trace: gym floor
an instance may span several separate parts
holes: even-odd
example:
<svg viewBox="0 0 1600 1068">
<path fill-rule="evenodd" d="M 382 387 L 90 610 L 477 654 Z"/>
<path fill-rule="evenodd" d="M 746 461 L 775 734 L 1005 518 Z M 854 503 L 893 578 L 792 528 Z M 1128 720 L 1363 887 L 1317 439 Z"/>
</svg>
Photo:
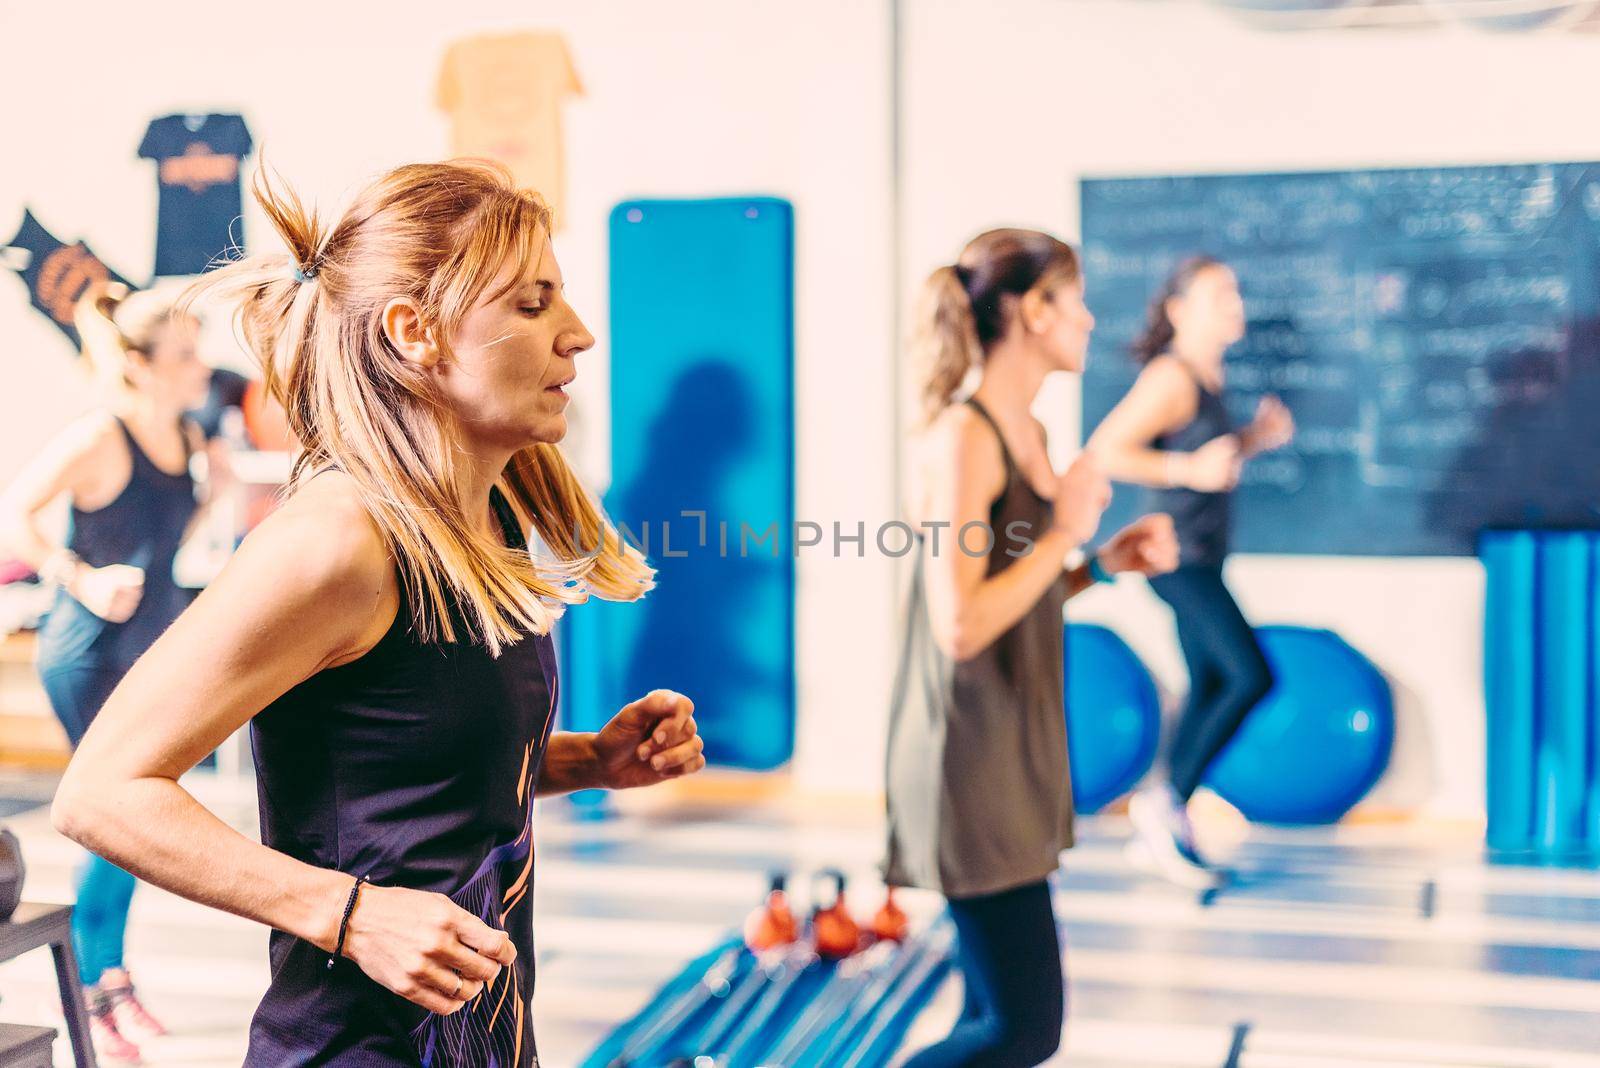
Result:
<svg viewBox="0 0 1600 1068">
<path fill-rule="evenodd" d="M 1067 1041 L 1055 1062 L 1083 1068 L 1330 1068 L 1352 1064 L 1361 1068 L 1600 1068 L 1600 872 L 1486 866 L 1473 834 L 1396 825 L 1295 832 L 1254 830 L 1230 851 L 1239 880 L 1209 902 L 1135 873 L 1123 855 L 1126 823 L 1110 816 L 1082 821 L 1082 844 L 1068 855 L 1059 888 L 1071 986 Z M 779 803 L 632 811 L 603 822 L 582 822 L 560 801 L 542 806 L 537 836 L 538 1034 L 546 1068 L 570 1067 L 688 960 L 738 923 L 762 894 L 767 870 L 842 867 L 856 879 L 856 910 L 870 913 L 880 898 L 872 873 L 879 851 L 876 813 L 866 806 L 801 812 Z M 216 1066 L 241 1064 L 248 1017 L 266 981 L 265 934 L 253 925 L 142 887 L 132 912 L 128 960 L 151 1006 L 168 1021 L 174 1035 L 145 1047 L 150 1065 Z M 28 899 L 66 902 L 78 851 L 48 827 L 48 781 L 11 783 L 12 809 L 42 803 L 7 819 L 25 847 Z M 0 1019 L 60 1026 L 49 955 L 39 952 L 0 967 Z M 948 982 L 910 1037 L 913 1044 L 938 1035 L 958 1011 L 959 981 Z M 237 793 L 203 798 L 246 833 L 255 833 L 253 802 Z M 1206 823 L 1214 839 L 1239 839 L 1239 827 Z M 937 903 L 913 896 L 907 906 L 923 915 Z M 71 1065 L 70 1051 L 59 1042 L 56 1064 Z"/>
</svg>

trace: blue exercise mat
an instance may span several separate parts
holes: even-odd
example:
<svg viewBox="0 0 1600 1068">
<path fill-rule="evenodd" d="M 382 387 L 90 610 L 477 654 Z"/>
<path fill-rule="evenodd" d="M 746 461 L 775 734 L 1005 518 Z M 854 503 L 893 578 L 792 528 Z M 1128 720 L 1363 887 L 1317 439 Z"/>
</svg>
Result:
<svg viewBox="0 0 1600 1068">
<path fill-rule="evenodd" d="M 572 609 L 564 622 L 567 727 L 597 730 L 621 705 L 661 686 L 678 690 L 693 698 L 710 763 L 769 770 L 790 759 L 794 736 L 793 375 L 793 219 L 787 201 L 756 197 L 706 200 L 638 200 L 617 205 L 610 218 L 611 410 L 612 481 L 604 499 L 609 514 L 658 570 L 657 588 L 636 604 L 589 603 Z"/>
</svg>

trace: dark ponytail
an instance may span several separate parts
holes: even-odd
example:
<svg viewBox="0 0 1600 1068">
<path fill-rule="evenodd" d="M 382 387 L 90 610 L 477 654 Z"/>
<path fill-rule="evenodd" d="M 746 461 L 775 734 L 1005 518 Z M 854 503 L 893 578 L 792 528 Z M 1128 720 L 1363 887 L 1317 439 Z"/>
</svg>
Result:
<svg viewBox="0 0 1600 1068">
<path fill-rule="evenodd" d="M 1166 352 L 1175 336 L 1175 330 L 1167 312 L 1167 305 L 1170 300 L 1186 293 L 1193 280 L 1203 271 L 1215 266 L 1225 266 L 1217 257 L 1201 254 L 1184 259 L 1174 268 L 1150 303 L 1147 312 L 1146 326 L 1131 345 L 1131 352 L 1136 362 L 1143 365 Z"/>
<path fill-rule="evenodd" d="M 985 352 L 1006 333 L 1014 301 L 1038 286 L 1048 288 L 1077 281 L 1081 277 L 1078 258 L 1071 246 L 1046 233 L 1021 229 L 996 229 L 977 236 L 965 247 L 956 264 L 936 269 L 925 283 L 914 322 L 913 354 L 918 366 L 925 421 L 931 422 L 951 401 L 970 370 L 981 363 Z"/>
</svg>

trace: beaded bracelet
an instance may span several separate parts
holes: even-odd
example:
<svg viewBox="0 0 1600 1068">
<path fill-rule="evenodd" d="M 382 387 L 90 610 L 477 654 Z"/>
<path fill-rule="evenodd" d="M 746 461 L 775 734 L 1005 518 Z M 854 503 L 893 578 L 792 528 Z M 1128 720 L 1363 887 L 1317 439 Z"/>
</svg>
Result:
<svg viewBox="0 0 1600 1068">
<path fill-rule="evenodd" d="M 358 877 L 353 885 L 346 903 L 339 927 L 336 945 L 326 964 L 328 969 L 334 968 L 336 960 L 341 956 L 346 939 L 349 921 L 356 903 L 359 892 L 363 884 L 370 882 L 367 876 L 363 875 Z"/>
</svg>

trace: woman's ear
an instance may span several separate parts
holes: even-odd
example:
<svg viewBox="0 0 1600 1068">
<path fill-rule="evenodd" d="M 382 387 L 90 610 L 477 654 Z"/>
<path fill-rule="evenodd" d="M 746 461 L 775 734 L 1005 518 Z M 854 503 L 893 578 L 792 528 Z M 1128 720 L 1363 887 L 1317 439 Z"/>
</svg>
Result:
<svg viewBox="0 0 1600 1068">
<path fill-rule="evenodd" d="M 1176 326 L 1183 313 L 1184 301 L 1182 297 L 1175 294 L 1164 301 L 1163 310 L 1169 324 Z"/>
<path fill-rule="evenodd" d="M 141 386 L 149 380 L 150 366 L 150 356 L 142 350 L 130 347 L 125 350 L 122 369 L 122 381 L 131 386 Z"/>
<path fill-rule="evenodd" d="M 1052 310 L 1050 294 L 1039 287 L 1034 287 L 1023 294 L 1018 306 L 1018 312 L 1025 330 L 1030 333 L 1039 334 L 1047 332 L 1051 327 L 1050 318 Z"/>
<path fill-rule="evenodd" d="M 424 370 L 433 368 L 441 358 L 431 328 L 425 323 L 418 304 L 409 297 L 398 297 L 390 300 L 383 309 L 380 320 L 382 330 L 391 345 L 401 357 L 418 368 Z"/>
</svg>

